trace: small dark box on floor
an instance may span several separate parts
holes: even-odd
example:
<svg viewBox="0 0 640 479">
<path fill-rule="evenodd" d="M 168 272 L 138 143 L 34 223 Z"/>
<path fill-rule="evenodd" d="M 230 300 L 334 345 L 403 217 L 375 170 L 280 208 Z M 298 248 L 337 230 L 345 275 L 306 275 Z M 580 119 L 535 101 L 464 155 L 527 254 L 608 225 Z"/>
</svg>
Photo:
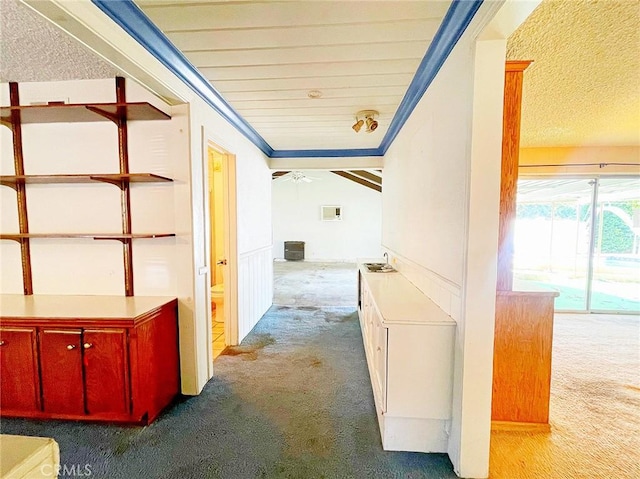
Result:
<svg viewBox="0 0 640 479">
<path fill-rule="evenodd" d="M 284 241 L 284 256 L 285 260 L 297 261 L 304 260 L 304 252 L 305 242 L 301 241 Z"/>
</svg>

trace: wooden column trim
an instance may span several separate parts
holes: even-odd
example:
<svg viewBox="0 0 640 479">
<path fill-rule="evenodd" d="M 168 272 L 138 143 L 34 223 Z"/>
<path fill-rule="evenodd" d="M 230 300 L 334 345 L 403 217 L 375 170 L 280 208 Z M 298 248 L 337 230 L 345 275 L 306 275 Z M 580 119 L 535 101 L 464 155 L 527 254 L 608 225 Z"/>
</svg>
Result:
<svg viewBox="0 0 640 479">
<path fill-rule="evenodd" d="M 13 138 L 13 146 L 15 175 L 24 175 L 24 165 L 23 148 L 21 126 L 21 114 L 19 109 L 15 109 L 11 111 L 11 127 Z M 30 251 L 30 242 L 29 238 L 21 238 L 19 242 L 21 250 L 21 258 L 23 278 L 23 291 L 25 295 L 33 295 L 32 276 L 32 271 Z M 19 228 L 21 234 L 29 233 L 26 191 L 26 185 L 18 182 L 15 186 L 17 197 L 17 201 Z M 10 106 L 20 106 L 18 82 L 10 82 Z"/>
<path fill-rule="evenodd" d="M 509 60 L 511 61 L 506 61 L 505 66 L 505 73 L 514 72 L 523 72 L 534 60 Z"/>
<path fill-rule="evenodd" d="M 120 174 L 129 174 L 128 135 L 126 107 L 118 107 L 116 122 L 118 130 L 119 164 L 119 168 Z M 125 288 L 125 296 L 134 296 L 133 262 L 132 243 L 132 239 L 122 239 Z M 120 185 L 121 193 L 122 234 L 131 234 L 131 214 L 130 185 L 128 181 L 122 181 Z M 116 77 L 116 99 L 117 103 L 126 104 L 126 96 L 125 79 L 121 77 Z"/>
<path fill-rule="evenodd" d="M 520 142 L 521 112 L 523 72 L 533 61 L 507 61 L 505 69 L 502 154 L 498 253 L 497 278 L 497 291 L 511 291 L 513 287 L 514 226 L 516 214 L 516 201 Z"/>
</svg>

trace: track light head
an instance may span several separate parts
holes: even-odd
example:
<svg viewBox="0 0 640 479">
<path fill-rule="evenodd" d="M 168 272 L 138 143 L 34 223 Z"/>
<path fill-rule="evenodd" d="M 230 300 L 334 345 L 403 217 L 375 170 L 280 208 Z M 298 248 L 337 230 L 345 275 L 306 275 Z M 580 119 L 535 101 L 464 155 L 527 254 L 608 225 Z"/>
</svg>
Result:
<svg viewBox="0 0 640 479">
<path fill-rule="evenodd" d="M 360 132 L 361 128 L 366 124 L 366 132 L 370 133 L 376 130 L 378 126 L 378 121 L 377 123 L 376 118 L 379 114 L 379 112 L 375 110 L 360 110 L 356 115 L 356 123 L 351 127 L 356 133 Z"/>
</svg>

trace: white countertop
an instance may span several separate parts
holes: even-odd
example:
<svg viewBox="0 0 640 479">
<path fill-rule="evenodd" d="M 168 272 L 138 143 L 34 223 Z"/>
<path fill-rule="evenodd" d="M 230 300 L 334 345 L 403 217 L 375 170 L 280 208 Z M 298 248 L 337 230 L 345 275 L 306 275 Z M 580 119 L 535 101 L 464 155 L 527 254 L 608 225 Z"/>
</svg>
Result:
<svg viewBox="0 0 640 479">
<path fill-rule="evenodd" d="M 380 260 L 370 260 L 359 260 L 359 269 L 373 297 L 374 302 L 382 318 L 382 324 L 388 326 L 399 324 L 428 325 L 444 325 L 455 326 L 456 322 L 399 272 L 383 273 L 371 273 L 363 266 L 361 262 L 380 262 Z"/>
<path fill-rule="evenodd" d="M 129 297 L 121 296 L 35 295 L 1 294 L 0 299 L 0 317 L 58 318 L 82 318 L 133 319 L 149 311 L 159 307 L 175 299 L 171 297 L 160 297 L 138 296 Z"/>
</svg>

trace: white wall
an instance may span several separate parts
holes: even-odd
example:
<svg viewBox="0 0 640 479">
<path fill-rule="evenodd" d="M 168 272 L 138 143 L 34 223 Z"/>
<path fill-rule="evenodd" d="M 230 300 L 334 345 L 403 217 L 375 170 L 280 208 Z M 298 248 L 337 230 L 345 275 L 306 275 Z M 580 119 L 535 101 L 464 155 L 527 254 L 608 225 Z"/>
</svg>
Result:
<svg viewBox="0 0 640 479">
<path fill-rule="evenodd" d="M 284 258 L 284 241 L 305 241 L 305 260 L 354 262 L 357 257 L 378 257 L 382 254 L 381 241 L 382 194 L 378 192 L 327 171 L 302 171 L 308 176 L 316 179 L 310 183 L 304 182 L 283 181 L 287 176 L 273 181 L 272 207 L 273 223 L 273 258 Z M 336 205 L 342 207 L 342 221 L 321 221 L 320 211 L 321 205 Z"/>
<path fill-rule="evenodd" d="M 463 276 L 466 259 L 466 235 L 468 191 L 467 179 L 470 165 L 470 119 L 472 115 L 474 55 L 472 44 L 460 41 L 385 156 L 385 194 L 383 198 L 383 246 L 390 250 L 396 267 L 457 322 L 455 361 L 454 398 L 459 398 L 464 388 L 461 379 L 460 368 L 463 363 L 464 349 L 460 342 L 464 334 Z M 455 469 L 460 474 L 461 411 L 454 404 L 450 439 L 450 456 Z M 484 397 L 491 386 L 490 382 L 473 391 L 463 391 L 469 397 Z M 466 470 L 462 477 L 485 477 Z M 488 452 L 488 442 L 477 444 Z M 485 207 L 497 212 L 494 205 L 488 203 Z M 486 371 L 491 377 L 491 364 Z"/>
<path fill-rule="evenodd" d="M 385 156 L 385 191 L 383 197 L 383 226 L 382 241 L 383 247 L 392 251 L 399 261 L 398 267 L 445 311 L 455 319 L 460 321 L 462 283 L 464 264 L 465 234 L 469 153 L 468 124 L 472 111 L 472 93 L 473 53 L 472 46 L 467 42 L 458 44 L 390 148 Z"/>
<path fill-rule="evenodd" d="M 117 241 L 96 241 L 92 239 L 31 239 L 31 248 L 34 294 L 124 294 L 124 275 L 121 243 Z M 27 174 L 118 173 L 117 127 L 110 121 L 88 123 L 26 124 L 23 128 L 24 167 Z M 27 186 L 27 201 L 30 233 L 121 233 L 120 191 L 116 186 L 95 182 L 83 184 L 48 184 Z M 133 240 L 134 291 L 136 295 L 175 296 L 177 279 L 174 238 Z M 129 122 L 130 172 L 148 172 L 173 177 L 174 168 L 169 139 L 174 132 L 185 126 L 184 120 L 177 118 L 169 121 Z M 157 232 L 174 232 L 174 185 L 169 183 L 131 184 L 132 229 L 134 233 Z M 115 80 L 103 80 L 32 83 L 19 84 L 21 104 L 62 99 L 73 103 L 115 101 Z M 0 275 L 0 288 L 3 293 L 22 293 L 22 276 L 19 248 L 16 242 L 2 241 L 0 245 L 3 266 Z M 2 233 L 18 232 L 16 195 L 14 190 L 4 186 L 0 190 L 2 202 Z M 9 128 L 2 128 L 0 170 L 3 174 L 14 175 L 12 137 Z M 127 82 L 129 101 L 152 101 L 171 114 L 171 108 L 154 98 L 147 92 Z M 2 84 L 2 104 L 8 104 L 8 84 Z"/>
<path fill-rule="evenodd" d="M 464 123 L 471 110 L 469 86 L 469 75 L 472 69 L 472 53 L 469 49 L 457 48 L 440 72 L 385 156 L 385 190 L 383 206 L 384 216 L 383 244 L 430 272 L 451 282 L 459 288 L 462 282 L 464 234 L 465 183 L 468 144 L 464 137 Z"/>
<path fill-rule="evenodd" d="M 505 25 L 510 24 L 511 32 L 526 16 L 511 24 L 502 16 L 490 39 L 476 41 L 479 34 L 494 16 L 501 3 L 485 2 L 385 156 L 385 192 L 383 203 L 383 246 L 389 249 L 397 268 L 457 322 L 452 413 L 448 452 L 457 474 L 463 477 L 483 478 L 488 476 L 492 382 L 493 333 L 495 317 L 495 295 L 500 176 L 503 89 L 506 40 Z"/>
<path fill-rule="evenodd" d="M 272 170 L 288 171 L 293 170 L 317 170 L 364 169 L 380 169 L 383 165 L 383 157 L 377 156 L 373 157 L 301 157 L 279 158 L 273 158 L 269 159 L 269 164 Z"/>
</svg>

